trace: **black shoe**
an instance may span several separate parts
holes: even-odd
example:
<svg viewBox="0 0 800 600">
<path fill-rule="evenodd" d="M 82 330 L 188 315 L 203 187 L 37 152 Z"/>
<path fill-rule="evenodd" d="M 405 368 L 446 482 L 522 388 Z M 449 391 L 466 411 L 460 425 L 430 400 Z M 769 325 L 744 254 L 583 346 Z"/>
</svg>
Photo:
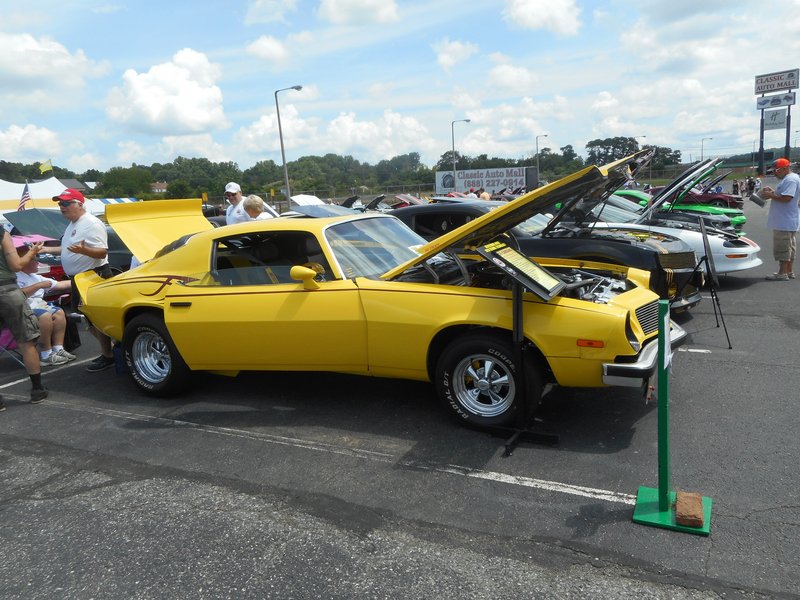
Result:
<svg viewBox="0 0 800 600">
<path fill-rule="evenodd" d="M 30 404 L 36 404 L 41 403 L 48 395 L 48 390 L 44 388 L 36 388 L 31 390 L 30 397 Z"/>
<path fill-rule="evenodd" d="M 106 369 L 111 367 L 115 365 L 115 361 L 113 357 L 106 357 L 102 355 L 95 359 L 90 362 L 86 369 L 89 372 L 98 372 Z"/>
</svg>

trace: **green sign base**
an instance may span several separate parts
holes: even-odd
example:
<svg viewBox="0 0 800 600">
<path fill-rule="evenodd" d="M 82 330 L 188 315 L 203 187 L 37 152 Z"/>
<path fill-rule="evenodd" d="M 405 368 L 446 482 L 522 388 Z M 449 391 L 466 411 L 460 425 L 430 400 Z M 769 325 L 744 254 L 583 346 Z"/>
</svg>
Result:
<svg viewBox="0 0 800 600">
<path fill-rule="evenodd" d="M 702 496 L 704 518 L 702 527 L 691 527 L 677 524 L 675 520 L 675 512 L 676 492 L 669 492 L 669 508 L 665 511 L 659 510 L 659 489 L 640 486 L 638 490 L 633 519 L 636 523 L 658 527 L 682 532 L 708 536 L 710 532 L 712 507 L 712 498 Z"/>
</svg>

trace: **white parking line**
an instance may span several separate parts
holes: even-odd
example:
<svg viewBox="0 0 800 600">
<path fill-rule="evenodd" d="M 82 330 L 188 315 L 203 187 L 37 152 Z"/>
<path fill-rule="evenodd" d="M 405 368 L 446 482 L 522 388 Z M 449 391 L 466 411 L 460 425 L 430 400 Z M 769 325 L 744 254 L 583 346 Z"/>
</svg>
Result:
<svg viewBox="0 0 800 600">
<path fill-rule="evenodd" d="M 55 372 L 65 367 L 75 366 L 87 363 L 95 359 L 84 359 L 82 360 L 76 360 L 68 363 L 44 370 L 42 370 L 42 374 L 46 376 L 47 374 Z M 0 390 L 30 381 L 30 378 L 26 375 L 25 377 L 0 385 Z"/>
<path fill-rule="evenodd" d="M 701 349 L 691 348 L 679 347 L 678 350 L 680 352 L 701 353 L 710 353 L 713 351 L 706 349 Z"/>
<path fill-rule="evenodd" d="M 351 448 L 296 438 L 196 423 L 167 418 L 96 407 L 80 406 L 58 401 L 48 400 L 42 406 L 54 406 L 79 412 L 86 412 L 104 416 L 190 429 L 206 433 L 258 440 L 272 444 L 276 444 L 314 451 L 347 456 L 360 459 L 403 466 L 408 468 L 491 481 L 511 485 L 520 486 L 558 493 L 635 506 L 636 499 L 634 495 L 558 482 L 477 469 L 458 465 L 427 463 L 400 460 L 389 453 Z"/>
</svg>

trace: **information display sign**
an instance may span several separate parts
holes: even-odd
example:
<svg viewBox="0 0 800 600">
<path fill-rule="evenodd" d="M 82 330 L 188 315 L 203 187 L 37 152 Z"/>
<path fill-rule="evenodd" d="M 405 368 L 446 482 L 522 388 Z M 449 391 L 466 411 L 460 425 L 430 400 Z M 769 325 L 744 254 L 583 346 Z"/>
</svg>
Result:
<svg viewBox="0 0 800 600">
<path fill-rule="evenodd" d="M 527 289 L 538 296 L 543 300 L 548 301 L 556 295 L 565 287 L 565 283 L 549 272 L 540 265 L 502 242 L 493 242 L 477 249 L 478 253 L 501 268 Z"/>
</svg>

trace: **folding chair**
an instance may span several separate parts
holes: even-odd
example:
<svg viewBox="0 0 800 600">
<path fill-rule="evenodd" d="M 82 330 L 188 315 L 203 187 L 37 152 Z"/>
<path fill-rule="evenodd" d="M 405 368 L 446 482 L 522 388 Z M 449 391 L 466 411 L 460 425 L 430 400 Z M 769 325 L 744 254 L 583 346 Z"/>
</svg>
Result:
<svg viewBox="0 0 800 600">
<path fill-rule="evenodd" d="M 11 332 L 8 328 L 3 328 L 0 332 L 0 355 L 7 354 L 14 360 L 24 368 L 24 363 L 21 357 L 16 350 L 17 350 L 17 344 Z"/>
</svg>

